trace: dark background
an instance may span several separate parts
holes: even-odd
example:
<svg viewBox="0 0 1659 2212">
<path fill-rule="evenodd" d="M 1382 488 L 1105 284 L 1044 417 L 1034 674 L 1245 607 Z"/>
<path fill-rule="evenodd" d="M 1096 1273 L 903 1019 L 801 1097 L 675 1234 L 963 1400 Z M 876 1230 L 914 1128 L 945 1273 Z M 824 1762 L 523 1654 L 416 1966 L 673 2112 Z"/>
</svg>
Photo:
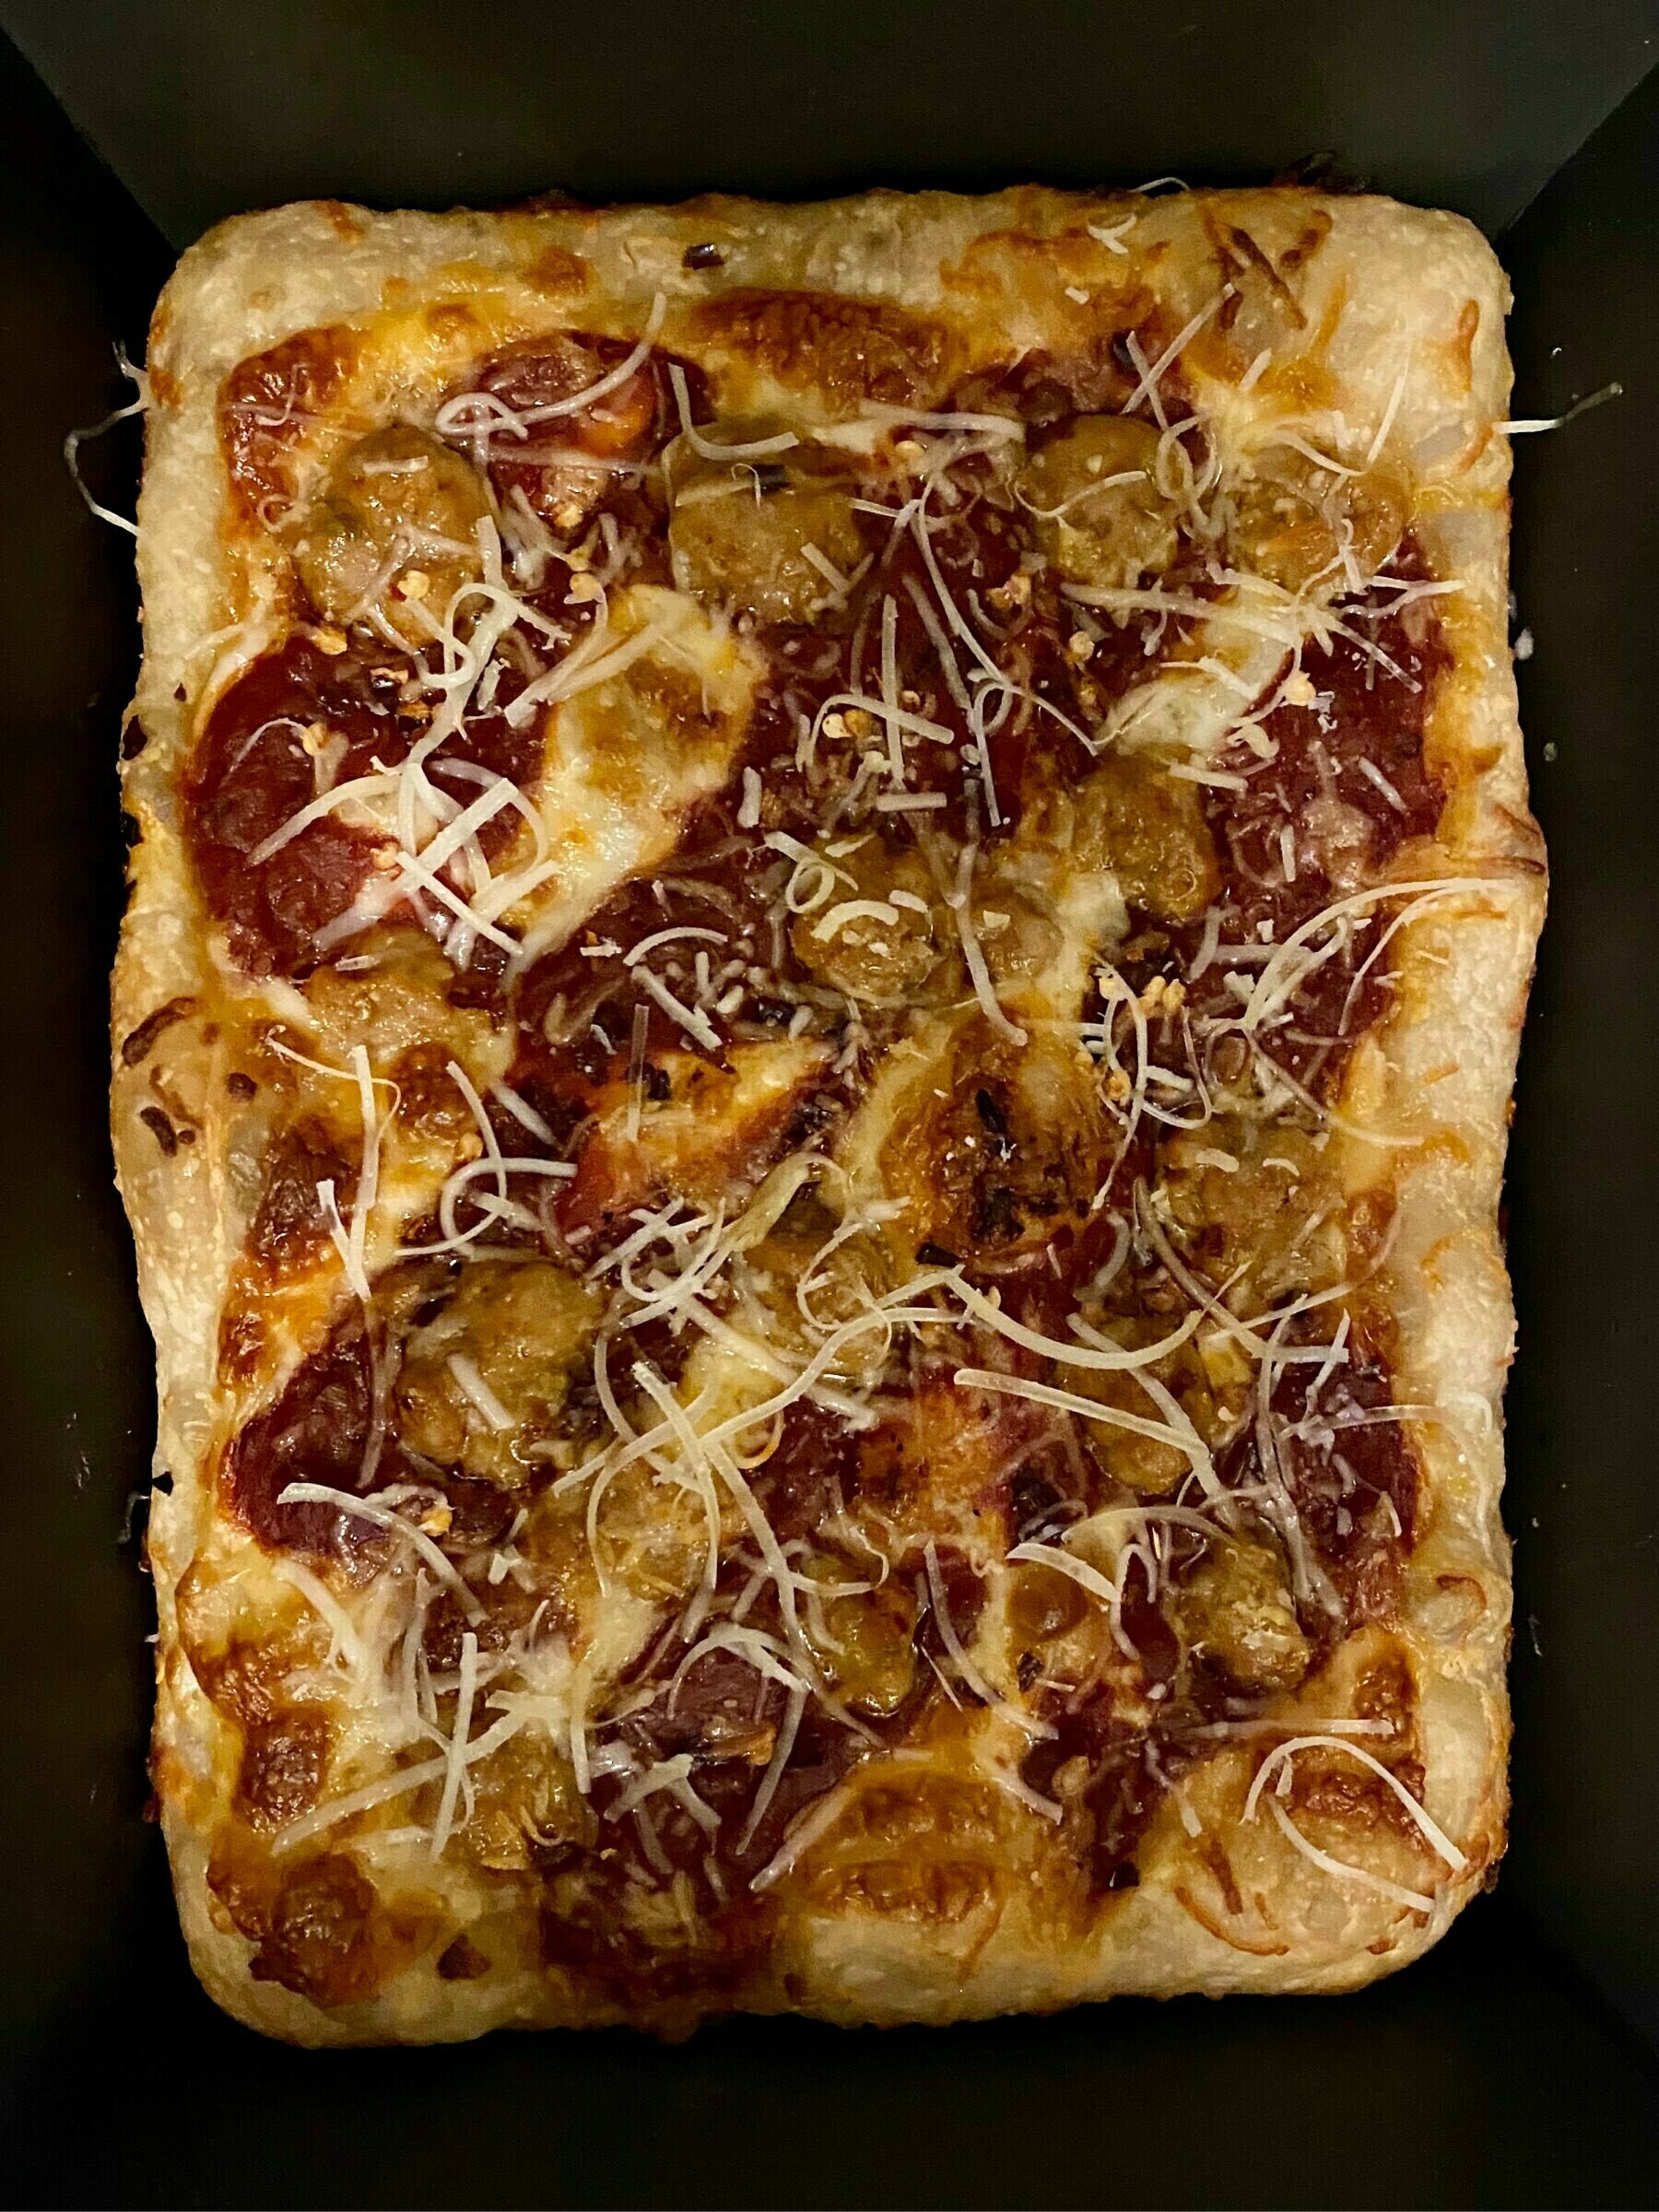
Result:
<svg viewBox="0 0 1659 2212">
<path fill-rule="evenodd" d="M 0 0 L 4 22 L 111 168 L 100 167 L 40 80 L 0 40 L 0 602 L 9 612 L 0 701 L 0 1007 L 8 1218 L 0 1254 L 6 1450 L 0 1488 L 7 1570 L 0 1612 L 0 2196 L 14 2204 L 1650 2205 L 1659 2198 L 1659 1538 L 1652 1387 L 1659 1305 L 1653 1273 L 1659 811 L 1652 726 L 1659 552 L 1659 9 L 1600 0 L 1575 5 L 1027 5 L 500 6 Z M 594 199 L 729 187 L 794 194 L 873 183 L 1259 179 L 1322 150 L 1384 189 L 1463 208 L 1496 233 L 1515 284 L 1516 412 L 1547 413 L 1617 377 L 1626 396 L 1518 455 L 1514 586 L 1536 651 L 1520 672 L 1537 810 L 1551 844 L 1555 888 L 1523 1072 L 1508 1200 L 1523 1347 L 1511 1393 L 1509 1524 L 1517 1542 L 1515 1835 L 1500 1884 L 1422 1965 L 1355 1998 L 1117 2004 L 1050 2020 L 877 2034 L 737 2021 L 669 2053 L 620 2034 L 496 2040 L 466 2050 L 314 2056 L 266 2045 L 218 2016 L 189 1978 L 143 1795 L 149 1598 L 123 1519 L 147 1474 L 153 1387 L 104 1135 L 102 1001 L 120 902 L 113 740 L 137 655 L 129 543 L 85 514 L 62 467 L 61 438 L 123 399 L 110 343 L 135 350 L 172 252 L 222 214 L 307 192 L 443 206 L 566 186 Z M 87 456 L 103 496 L 130 511 L 137 440 L 127 428 Z"/>
<path fill-rule="evenodd" d="M 685 196 L 717 186 L 796 198 L 880 183 L 982 188 L 1030 176 L 1060 184 L 1136 183 L 1173 169 L 1192 182 L 1246 182 L 1324 149 L 1404 197 L 1454 206 L 1494 232 L 1511 221 L 1658 59 L 1659 10 L 1623 0 L 4 0 L 2 20 L 78 126 L 176 247 L 245 207 L 322 193 L 386 205 L 487 205 L 560 186 L 591 200 Z"/>
</svg>

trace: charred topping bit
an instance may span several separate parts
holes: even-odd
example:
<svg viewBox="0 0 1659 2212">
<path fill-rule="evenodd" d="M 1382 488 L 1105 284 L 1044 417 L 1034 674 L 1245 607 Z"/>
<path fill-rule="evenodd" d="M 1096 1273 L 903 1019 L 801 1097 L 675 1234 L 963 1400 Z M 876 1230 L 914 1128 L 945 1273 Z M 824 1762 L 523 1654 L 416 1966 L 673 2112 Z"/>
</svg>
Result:
<svg viewBox="0 0 1659 2212">
<path fill-rule="evenodd" d="M 436 1971 L 440 1978 L 447 1982 L 478 1980 L 490 1971 L 490 1960 L 465 1934 L 455 1937 L 438 1957 Z"/>
<path fill-rule="evenodd" d="M 121 1047 L 121 1059 L 125 1067 L 135 1067 L 144 1061 L 163 1031 L 172 1024 L 195 1011 L 197 1002 L 193 996 L 182 995 L 171 999 L 150 1015 L 125 1037 Z"/>
<path fill-rule="evenodd" d="M 139 1118 L 151 1132 L 163 1157 L 170 1159 L 175 1156 L 183 1134 L 176 1128 L 167 1113 L 159 1107 L 147 1105 L 138 1109 Z"/>
<path fill-rule="evenodd" d="M 549 1968 L 665 2020 L 738 1998 L 792 1893 L 951 1923 L 990 1910 L 1014 1825 L 1076 1864 L 1094 1911 L 1122 1910 L 1170 1793 L 1235 1728 L 1272 1719 L 1394 1606 L 1415 1526 L 1417 1465 L 1362 1284 L 1384 1230 L 1347 1192 L 1332 1110 L 1354 1049 L 1389 1005 L 1387 866 L 1441 818 L 1423 728 L 1444 654 L 1403 487 L 1385 468 L 1272 444 L 1226 466 L 1147 321 L 1086 362 L 1027 361 L 952 392 L 949 335 L 893 311 L 804 292 L 708 297 L 692 329 L 815 394 L 810 420 L 741 412 L 718 378 L 657 351 L 661 302 L 640 341 L 565 332 L 497 355 L 434 413 L 351 444 L 284 529 L 316 620 L 221 698 L 182 787 L 193 852 L 235 960 L 304 987 L 311 1070 L 226 1075 L 230 1098 L 275 1100 L 263 1159 L 244 1168 L 248 1269 L 278 1332 L 316 1291 L 339 1300 L 223 1454 L 219 1495 L 310 1608 L 312 1666 L 350 1627 L 405 1733 L 383 1754 L 385 1798 L 327 1826 L 345 1781 L 325 1716 L 272 1682 L 212 1690 L 243 1733 L 231 1841 L 214 1890 L 265 1977 L 329 2006 L 366 1996 L 416 1950 L 353 1854 L 418 1846 L 535 1921 Z M 601 817 L 551 833 L 537 778 L 567 793 L 588 765 L 559 755 L 625 694 L 667 746 L 716 726 L 717 693 L 688 632 L 659 655 L 637 582 L 702 601 L 697 641 L 753 670 L 729 761 L 684 806 L 646 763 L 603 759 L 606 823 L 642 810 L 670 825 L 656 855 L 580 907 L 560 874 Z M 1227 237 L 1241 304 L 1212 334 L 1222 347 L 1300 312 L 1294 259 Z M 1293 630 L 1254 685 L 1205 625 L 1242 569 Z M 470 1918 L 420 1936 L 440 1979 L 481 1980 L 500 1954 Z M 220 1325 L 222 1375 L 247 1383 L 278 1359 L 262 1302 Z M 1147 727 L 1108 717 L 1153 682 L 1221 708 Z M 522 909 L 492 900 L 498 867 L 534 850 L 544 875 Z M 124 1041 L 130 1066 L 194 1004 L 174 1000 Z M 525 941 L 524 913 L 564 899 L 557 932 Z M 140 1109 L 168 1157 L 195 1132 Z M 374 784 L 378 817 L 330 798 Z"/>
</svg>

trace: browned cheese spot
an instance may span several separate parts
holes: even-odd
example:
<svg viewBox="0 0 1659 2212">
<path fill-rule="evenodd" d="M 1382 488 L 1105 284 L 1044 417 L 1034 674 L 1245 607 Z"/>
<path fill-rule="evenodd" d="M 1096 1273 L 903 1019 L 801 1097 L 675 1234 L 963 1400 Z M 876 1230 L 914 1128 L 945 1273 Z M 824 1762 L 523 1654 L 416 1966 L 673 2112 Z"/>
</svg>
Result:
<svg viewBox="0 0 1659 2212">
<path fill-rule="evenodd" d="M 246 519 L 258 519 L 266 501 L 284 502 L 293 495 L 289 456 L 341 390 L 359 356 L 359 339 L 348 327 L 341 326 L 300 331 L 264 353 L 245 359 L 224 379 L 218 403 L 219 438 L 238 508 Z"/>
<path fill-rule="evenodd" d="M 824 292 L 751 288 L 735 289 L 695 307 L 689 321 L 700 344 L 728 350 L 740 360 L 766 370 L 785 385 L 817 388 L 835 407 L 849 411 L 865 399 L 897 405 L 927 403 L 947 381 L 957 356 L 957 341 L 946 327 L 890 306 Z"/>
</svg>

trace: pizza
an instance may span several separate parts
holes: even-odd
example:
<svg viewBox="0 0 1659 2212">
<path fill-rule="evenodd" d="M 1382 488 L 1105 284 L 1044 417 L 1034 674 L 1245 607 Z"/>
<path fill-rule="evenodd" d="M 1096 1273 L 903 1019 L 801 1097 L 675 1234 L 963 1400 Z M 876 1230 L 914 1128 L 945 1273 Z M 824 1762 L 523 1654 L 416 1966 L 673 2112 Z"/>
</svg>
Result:
<svg viewBox="0 0 1659 2212">
<path fill-rule="evenodd" d="M 113 1001 L 113 1142 L 159 1357 L 156 1789 L 193 1961 L 229 2013 L 301 2044 L 452 2040 L 510 2025 L 630 2022 L 672 2037 L 727 2010 L 934 2023 L 1132 1993 L 1344 1990 L 1417 1957 L 1493 1875 L 1505 1840 L 1509 1588 L 1499 1413 L 1513 1325 L 1496 1212 L 1516 1049 L 1545 890 L 1506 645 L 1506 283 L 1480 236 L 1454 217 L 1295 188 L 1155 197 L 1023 189 L 983 198 L 875 194 L 834 204 L 383 215 L 313 202 L 229 222 L 187 253 L 154 318 L 139 541 L 146 655 L 121 769 L 135 842 Z"/>
</svg>

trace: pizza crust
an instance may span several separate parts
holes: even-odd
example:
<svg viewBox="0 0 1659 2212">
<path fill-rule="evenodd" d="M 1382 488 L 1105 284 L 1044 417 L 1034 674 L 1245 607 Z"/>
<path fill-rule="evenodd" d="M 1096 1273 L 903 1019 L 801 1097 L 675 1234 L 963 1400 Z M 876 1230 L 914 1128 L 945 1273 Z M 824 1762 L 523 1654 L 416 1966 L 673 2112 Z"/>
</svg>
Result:
<svg viewBox="0 0 1659 2212">
<path fill-rule="evenodd" d="M 1394 418 L 1394 434 L 1439 482 L 1441 505 L 1423 529 L 1435 567 L 1464 580 L 1452 624 L 1456 664 L 1430 720 L 1430 755 L 1455 768 L 1459 797 L 1424 875 L 1477 874 L 1497 885 L 1485 910 L 1430 906 L 1408 929 L 1396 1015 L 1351 1067 L 1343 1107 L 1359 1127 L 1407 1141 L 1393 1150 L 1348 1147 L 1355 1181 L 1393 1185 L 1397 1225 L 1378 1292 L 1395 1318 L 1395 1395 L 1446 1415 L 1412 1427 L 1426 1506 L 1397 1626 L 1414 1665 L 1427 1806 L 1466 1854 L 1466 1870 L 1440 1881 L 1427 1919 L 1287 1859 L 1259 1948 L 1207 1926 L 1173 1800 L 1165 1798 L 1141 1883 L 1082 1939 L 1061 1930 L 1042 1869 L 1016 1871 L 996 1911 L 947 1919 L 799 1908 L 780 1940 L 772 1992 L 745 2001 L 846 2022 L 943 2021 L 1129 1993 L 1347 1990 L 1406 1963 L 1435 1942 L 1501 1855 L 1506 1820 L 1508 1547 L 1500 1521 L 1502 1388 L 1514 1324 L 1496 1218 L 1515 1057 L 1546 888 L 1541 843 L 1530 817 L 1506 626 L 1505 281 L 1485 241 L 1463 221 L 1373 200 L 1241 193 L 1205 196 L 1210 217 L 1269 226 L 1313 213 L 1330 224 L 1311 275 L 1310 316 L 1338 303 L 1340 405 L 1351 426 Z M 1164 240 L 1178 290 L 1195 227 L 1194 201 L 1094 201 L 1030 189 L 982 200 L 884 194 L 805 209 L 713 198 L 679 210 L 389 217 L 313 202 L 225 224 L 187 254 L 156 312 L 139 552 L 147 649 L 135 710 L 147 743 L 124 770 L 125 803 L 142 828 L 113 991 L 115 1147 L 159 1361 L 159 1474 L 148 1539 L 160 1617 L 155 1770 L 185 1933 L 196 1970 L 219 2005 L 252 2026 L 299 2043 L 456 2040 L 491 2027 L 629 2018 L 556 1973 L 499 1971 L 479 1982 L 443 1982 L 429 1956 L 370 2000 L 328 2010 L 246 1971 L 253 1947 L 210 1909 L 208 1826 L 222 1799 L 226 1730 L 183 1656 L 176 1601 L 209 1524 L 212 1452 L 224 1408 L 215 1368 L 218 1316 L 247 1217 L 238 1112 L 210 1079 L 211 1046 L 170 1081 L 199 1081 L 204 1102 L 194 1142 L 168 1157 L 140 1118 L 153 1060 L 126 1065 L 122 1046 L 159 1006 L 218 990 L 179 832 L 174 780 L 208 705 L 279 621 L 276 588 L 255 545 L 228 527 L 216 402 L 232 368 L 300 331 L 359 323 L 371 334 L 347 401 L 377 414 L 478 350 L 477 324 L 414 349 L 385 320 L 462 300 L 496 333 L 579 324 L 631 336 L 664 294 L 669 330 L 746 287 L 820 290 L 952 324 L 968 353 L 980 331 L 1053 347 L 1067 309 L 1022 252 L 986 248 L 986 239 L 1081 241 L 1127 215 Z M 713 241 L 726 258 L 718 271 L 686 270 L 687 248 Z M 1402 329 L 1416 337 L 1407 381 L 1393 387 Z M 732 368 L 764 400 L 771 371 Z M 937 401 L 921 364 L 908 405 Z M 835 406 L 794 385 L 794 406 Z"/>
</svg>

